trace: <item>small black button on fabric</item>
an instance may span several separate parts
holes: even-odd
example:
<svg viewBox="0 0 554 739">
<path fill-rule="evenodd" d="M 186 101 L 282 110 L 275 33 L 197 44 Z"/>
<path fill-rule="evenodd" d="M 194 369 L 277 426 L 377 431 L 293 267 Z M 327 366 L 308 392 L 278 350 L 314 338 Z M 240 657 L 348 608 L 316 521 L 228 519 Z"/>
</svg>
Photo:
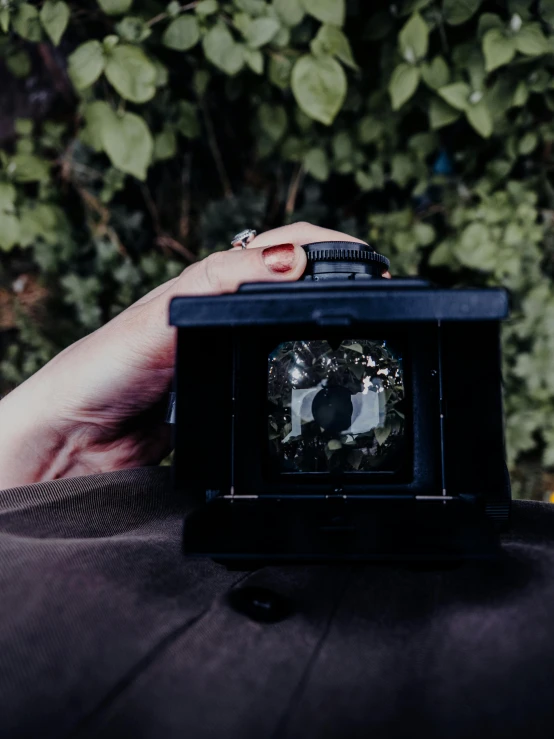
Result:
<svg viewBox="0 0 554 739">
<path fill-rule="evenodd" d="M 256 621 L 264 623 L 274 623 L 283 620 L 292 613 L 292 605 L 289 599 L 268 589 L 260 587 L 245 587 L 230 591 L 228 598 L 231 606 L 238 612 Z"/>
</svg>

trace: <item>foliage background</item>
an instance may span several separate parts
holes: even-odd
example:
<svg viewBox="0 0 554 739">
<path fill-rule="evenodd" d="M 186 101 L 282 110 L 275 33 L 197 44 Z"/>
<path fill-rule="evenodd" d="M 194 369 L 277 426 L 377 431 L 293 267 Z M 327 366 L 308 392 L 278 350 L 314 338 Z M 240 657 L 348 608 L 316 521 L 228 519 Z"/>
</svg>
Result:
<svg viewBox="0 0 554 739">
<path fill-rule="evenodd" d="M 146 291 L 213 250 L 226 248 L 230 235 L 246 226 L 263 230 L 293 220 L 306 220 L 348 231 L 375 244 L 392 259 L 395 274 L 421 274 L 443 285 L 505 285 L 512 292 L 513 316 L 504 331 L 507 434 L 513 479 L 520 495 L 550 499 L 554 465 L 554 121 L 554 0 L 398 0 L 202 0 L 164 3 L 153 0 L 48 0 L 36 3 L 0 0 L 0 392 L 7 392 L 70 343 L 101 325 Z"/>
</svg>

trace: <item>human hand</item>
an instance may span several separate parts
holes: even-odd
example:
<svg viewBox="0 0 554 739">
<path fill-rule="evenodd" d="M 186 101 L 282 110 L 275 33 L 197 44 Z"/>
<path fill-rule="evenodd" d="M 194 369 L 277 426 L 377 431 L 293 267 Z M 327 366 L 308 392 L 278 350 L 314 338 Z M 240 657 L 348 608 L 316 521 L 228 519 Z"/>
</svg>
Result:
<svg viewBox="0 0 554 739">
<path fill-rule="evenodd" d="M 298 280 L 305 268 L 306 256 L 300 245 L 324 240 L 360 241 L 345 234 L 304 223 L 297 223 L 260 234 L 245 249 L 237 248 L 215 253 L 185 269 L 180 276 L 159 286 L 101 328 L 67 348 L 0 402 L 0 489 L 47 480 L 105 472 L 159 463 L 170 451 L 170 435 L 164 416 L 173 373 L 176 333 L 168 324 L 168 307 L 173 296 L 229 293 L 245 282 Z"/>
</svg>

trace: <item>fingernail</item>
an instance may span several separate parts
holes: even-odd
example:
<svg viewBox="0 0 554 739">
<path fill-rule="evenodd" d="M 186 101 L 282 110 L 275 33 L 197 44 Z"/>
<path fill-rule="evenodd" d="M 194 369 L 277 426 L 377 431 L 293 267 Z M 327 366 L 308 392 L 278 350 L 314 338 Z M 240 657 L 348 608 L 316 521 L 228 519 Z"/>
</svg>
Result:
<svg viewBox="0 0 554 739">
<path fill-rule="evenodd" d="M 291 243 L 268 247 L 263 250 L 262 255 L 265 264 L 269 270 L 275 273 L 284 273 L 290 271 L 293 267 L 295 260 L 295 246 Z"/>
</svg>

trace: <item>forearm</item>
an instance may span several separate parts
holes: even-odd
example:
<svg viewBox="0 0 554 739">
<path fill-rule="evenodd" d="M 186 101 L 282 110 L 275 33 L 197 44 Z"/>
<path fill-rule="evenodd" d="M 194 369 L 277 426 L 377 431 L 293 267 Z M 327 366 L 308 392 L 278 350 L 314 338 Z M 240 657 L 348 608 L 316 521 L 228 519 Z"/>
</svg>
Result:
<svg viewBox="0 0 554 739">
<path fill-rule="evenodd" d="M 51 419 L 47 419 L 44 410 L 44 397 L 39 393 L 35 383 L 28 381 L 10 393 L 0 401 L 0 489 L 4 489 L 67 476 L 75 461 L 76 451 L 68 436 L 56 427 L 54 412 Z"/>
</svg>

